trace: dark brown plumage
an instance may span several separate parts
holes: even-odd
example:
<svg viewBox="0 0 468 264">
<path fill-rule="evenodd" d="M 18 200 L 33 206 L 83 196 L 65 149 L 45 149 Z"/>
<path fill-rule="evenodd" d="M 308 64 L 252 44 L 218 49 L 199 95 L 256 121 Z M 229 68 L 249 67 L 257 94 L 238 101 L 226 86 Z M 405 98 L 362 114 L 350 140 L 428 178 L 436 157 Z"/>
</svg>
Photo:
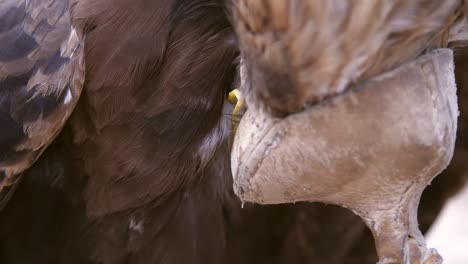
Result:
<svg viewBox="0 0 468 264">
<path fill-rule="evenodd" d="M 370 233 L 358 217 L 345 209 L 319 204 L 300 203 L 292 205 L 262 206 L 247 204 L 241 209 L 241 203 L 233 193 L 229 159 L 230 107 L 226 102 L 226 93 L 234 84 L 237 72 L 238 49 L 232 43 L 234 33 L 226 12 L 224 0 L 99 0 L 74 0 L 70 6 L 74 24 L 85 38 L 86 82 L 80 99 L 71 117 L 58 137 L 26 173 L 15 194 L 0 215 L 0 262 L 5 264 L 34 263 L 87 263 L 91 264 L 144 263 L 190 264 L 231 263 L 376 263 L 376 258 Z M 430 189 L 425 195 L 421 215 L 436 215 L 430 205 L 433 194 Z M 466 176 L 455 166 L 445 178 L 460 179 Z M 449 184 L 435 183 L 441 194 L 453 189 Z M 458 146 L 461 154 L 467 148 L 461 142 Z M 55 0 L 55 4 L 66 0 Z"/>
</svg>

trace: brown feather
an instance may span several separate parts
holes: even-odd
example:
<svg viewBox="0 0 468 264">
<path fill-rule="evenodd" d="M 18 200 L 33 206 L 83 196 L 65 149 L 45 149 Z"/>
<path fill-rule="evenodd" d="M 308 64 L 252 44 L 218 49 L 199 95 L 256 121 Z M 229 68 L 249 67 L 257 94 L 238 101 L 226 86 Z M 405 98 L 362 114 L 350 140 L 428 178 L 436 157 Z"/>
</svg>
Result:
<svg viewBox="0 0 468 264">
<path fill-rule="evenodd" d="M 300 1 L 274 1 L 236 0 L 233 5 L 233 22 L 237 32 L 246 67 L 250 73 L 250 85 L 244 88 L 246 93 L 250 93 L 257 98 L 255 101 L 278 113 L 289 113 L 298 111 L 323 99 L 342 92 L 353 83 L 359 82 L 391 69 L 434 48 L 447 46 L 447 34 L 463 6 L 460 0 L 436 1 L 419 0 L 415 1 L 398 0 L 394 1 L 342 1 L 338 0 Z"/>
<path fill-rule="evenodd" d="M 10 0 L 1 2 L 0 10 L 2 20 L 0 32 L 1 45 L 0 60 L 0 117 L 2 128 L 0 135 L 0 174 L 5 176 L 0 182 L 0 197 L 4 187 L 15 183 L 22 172 L 29 168 L 59 133 L 73 110 L 81 93 L 84 79 L 84 61 L 83 44 L 81 38 L 72 26 L 68 9 L 68 0 L 52 1 L 25 1 Z"/>
<path fill-rule="evenodd" d="M 339 207 L 307 203 L 273 206 L 247 205 L 243 208 L 232 190 L 228 142 L 230 138 L 228 108 L 225 97 L 236 76 L 237 49 L 231 45 L 233 30 L 224 11 L 224 0 L 73 0 L 72 16 L 78 32 L 86 35 L 86 81 L 83 93 L 73 114 L 58 137 L 26 174 L 11 201 L 0 214 L 0 263 L 89 264 L 151 263 L 188 264 L 243 263 L 247 264 L 326 263 L 376 263 L 374 244 L 369 231 L 356 215 Z M 435 183 L 442 193 L 455 191 L 447 184 Z M 275 21 L 275 26 L 283 30 L 285 21 L 284 17 Z M 435 212 L 429 205 L 422 213 L 423 218 Z M 285 2 L 278 2 L 274 12 L 276 18 Z M 430 190 L 425 194 L 429 200 L 437 195 Z M 465 175 L 458 172 L 453 175 L 454 181 Z M 367 14 L 363 6 L 359 13 Z"/>
</svg>

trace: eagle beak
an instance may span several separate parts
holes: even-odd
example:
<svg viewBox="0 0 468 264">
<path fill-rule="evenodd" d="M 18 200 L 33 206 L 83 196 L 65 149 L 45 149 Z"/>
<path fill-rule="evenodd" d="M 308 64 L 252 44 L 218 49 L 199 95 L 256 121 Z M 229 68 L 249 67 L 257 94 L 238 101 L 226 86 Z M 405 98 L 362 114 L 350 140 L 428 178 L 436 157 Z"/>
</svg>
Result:
<svg viewBox="0 0 468 264">
<path fill-rule="evenodd" d="M 239 123 L 247 108 L 247 106 L 243 97 L 239 89 L 235 89 L 229 93 L 228 96 L 228 102 L 235 105 L 234 109 L 232 113 L 232 133 L 233 137 L 235 136 L 238 126 Z"/>
<path fill-rule="evenodd" d="M 265 204 L 276 204 L 303 201 L 317 201 L 340 205 L 352 210 L 361 217 L 372 231 L 381 263 L 439 263 L 441 259 L 437 252 L 426 248 L 425 241 L 418 227 L 417 212 L 420 196 L 425 188 L 450 162 L 454 149 L 458 111 L 452 50 L 438 49 L 398 68 L 350 88 L 348 92 L 330 99 L 304 111 L 281 118 L 277 118 L 251 104 L 242 119 L 235 136 L 231 159 L 235 193 L 244 201 Z"/>
</svg>

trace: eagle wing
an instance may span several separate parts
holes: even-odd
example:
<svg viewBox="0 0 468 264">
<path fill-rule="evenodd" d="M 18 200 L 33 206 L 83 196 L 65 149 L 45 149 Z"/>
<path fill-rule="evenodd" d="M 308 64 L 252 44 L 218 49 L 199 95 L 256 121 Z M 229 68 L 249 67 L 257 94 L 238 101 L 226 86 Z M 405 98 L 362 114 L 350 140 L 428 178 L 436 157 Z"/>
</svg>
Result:
<svg viewBox="0 0 468 264">
<path fill-rule="evenodd" d="M 72 25 L 69 12 L 69 0 L 1 0 L 0 5 L 0 208 L 6 201 L 22 172 L 31 166 L 62 129 L 66 121 L 72 112 L 82 91 L 84 79 L 84 43 L 80 34 Z"/>
</svg>

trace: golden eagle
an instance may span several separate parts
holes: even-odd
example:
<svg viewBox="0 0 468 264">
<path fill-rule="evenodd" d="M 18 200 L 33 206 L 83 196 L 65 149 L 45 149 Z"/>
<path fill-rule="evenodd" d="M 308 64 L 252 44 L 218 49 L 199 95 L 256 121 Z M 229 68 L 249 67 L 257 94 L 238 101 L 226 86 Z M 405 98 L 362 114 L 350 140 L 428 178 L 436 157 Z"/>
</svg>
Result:
<svg viewBox="0 0 468 264">
<path fill-rule="evenodd" d="M 234 263 L 375 263 L 381 258 L 382 263 L 405 263 L 405 257 L 415 263 L 438 263 L 437 254 L 426 249 L 422 239 L 404 228 L 399 236 L 378 232 L 379 216 L 375 225 L 338 206 L 307 202 L 316 193 L 305 183 L 299 193 L 286 188 L 274 189 L 273 196 L 261 196 L 261 188 L 251 191 L 243 180 L 274 176 L 295 163 L 284 179 L 295 177 L 317 157 L 326 161 L 316 175 L 346 159 L 372 168 L 379 161 L 390 166 L 399 159 L 373 159 L 367 163 L 356 157 L 357 150 L 336 158 L 327 147 L 313 148 L 303 142 L 335 135 L 342 125 L 370 128 L 383 134 L 399 126 L 376 126 L 367 110 L 370 104 L 383 120 L 402 107 L 405 98 L 384 97 L 374 86 L 388 87 L 389 92 L 396 91 L 401 80 L 410 82 L 412 72 L 433 82 L 433 76 L 450 76 L 452 52 L 448 48 L 465 44 L 465 6 L 462 0 L 375 1 L 306 0 L 302 1 L 213 0 L 2 0 L 0 6 L 0 262 L 7 264 L 27 263 L 106 264 L 143 263 L 189 264 Z M 451 164 L 423 194 L 419 210 L 420 228 L 427 231 L 447 199 L 462 187 L 467 177 L 467 138 L 466 52 L 455 49 L 455 64 L 460 110 L 456 146 Z M 264 152 L 272 155 L 264 159 L 255 150 L 268 135 L 265 129 L 308 112 L 328 113 L 314 118 L 321 122 L 305 124 L 314 128 L 303 141 L 292 141 L 295 152 L 316 150 L 312 159 L 288 159 L 281 153 L 283 134 L 273 135 Z M 323 202 L 336 203 L 347 188 L 332 197 L 328 192 L 353 183 L 353 176 L 365 173 L 350 166 L 342 180 L 312 182 L 327 192 Z M 227 98 L 232 88 L 238 88 L 245 97 L 248 109 L 232 143 L 237 112 Z M 357 188 L 346 194 L 350 201 L 370 201 L 370 213 L 383 211 L 382 216 L 402 220 L 397 212 L 381 209 L 370 193 Z M 403 200 L 404 195 L 384 193 L 395 184 L 382 184 L 382 198 Z M 414 112 L 409 107 L 400 120 L 420 121 L 411 118 L 430 111 Z M 285 130 L 291 135 L 304 135 L 303 127 L 296 124 Z M 421 148 L 417 160 L 431 159 L 432 148 Z M 376 137 L 364 142 L 385 142 L 383 150 L 397 142 Z M 420 64 L 436 66 L 423 74 L 415 70 Z M 376 133 L 353 133 L 356 142 Z M 439 149 L 448 163 L 452 149 Z M 404 142 L 414 147 L 428 146 L 412 140 Z M 447 124 L 447 135 L 455 131 L 453 124 Z M 268 173 L 258 167 L 269 161 Z M 422 181 L 408 187 L 413 186 L 424 188 L 427 183 Z M 436 103 L 446 95 L 432 95 Z M 402 148 L 400 157 L 413 153 Z M 433 63 L 440 54 L 444 63 Z M 259 205 L 250 201 L 283 205 Z M 314 194 L 299 199 L 301 192 Z M 333 147 L 342 147 L 338 139 Z"/>
</svg>

